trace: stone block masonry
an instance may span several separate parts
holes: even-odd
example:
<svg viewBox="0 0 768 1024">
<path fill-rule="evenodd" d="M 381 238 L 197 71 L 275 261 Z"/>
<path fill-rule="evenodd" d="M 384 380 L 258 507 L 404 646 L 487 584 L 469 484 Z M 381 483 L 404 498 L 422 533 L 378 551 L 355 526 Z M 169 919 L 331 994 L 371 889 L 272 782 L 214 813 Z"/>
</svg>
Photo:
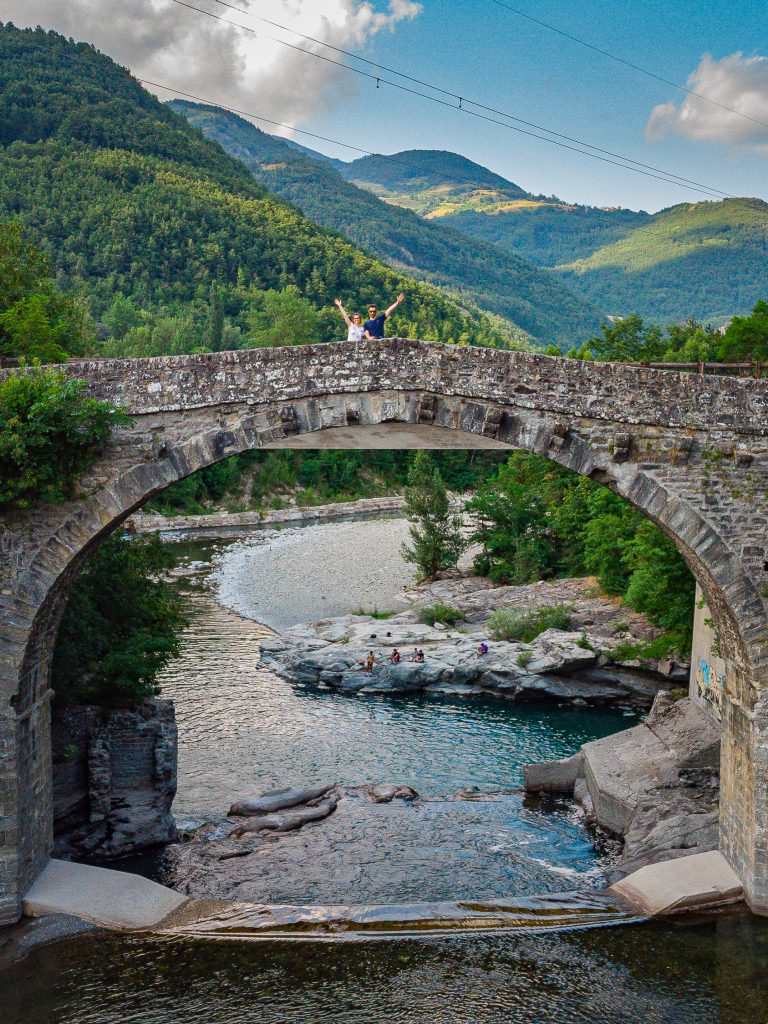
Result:
<svg viewBox="0 0 768 1024">
<path fill-rule="evenodd" d="M 345 343 L 148 359 L 69 363 L 65 372 L 87 380 L 90 394 L 124 406 L 133 423 L 117 431 L 72 502 L 53 508 L 42 505 L 7 517 L 0 530 L 0 922 L 18 914 L 22 896 L 46 863 L 52 844 L 53 819 L 48 702 L 50 656 L 70 584 L 97 545 L 150 497 L 194 471 L 242 451 L 274 445 L 292 446 L 336 428 L 353 437 L 356 429 L 399 423 L 415 431 L 452 430 L 470 447 L 491 442 L 538 453 L 623 495 L 674 540 L 696 577 L 713 618 L 726 670 L 722 709 L 720 846 L 742 881 L 751 906 L 768 911 L 768 381 L 699 375 L 389 338 L 380 342 Z M 372 444 L 370 431 L 361 430 L 361 446 Z"/>
</svg>

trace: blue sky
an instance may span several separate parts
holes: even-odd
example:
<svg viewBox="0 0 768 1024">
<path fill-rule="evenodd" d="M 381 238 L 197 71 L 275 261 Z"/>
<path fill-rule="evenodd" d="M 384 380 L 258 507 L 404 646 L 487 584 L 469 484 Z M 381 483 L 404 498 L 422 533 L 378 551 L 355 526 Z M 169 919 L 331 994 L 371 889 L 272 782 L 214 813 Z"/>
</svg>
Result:
<svg viewBox="0 0 768 1024">
<path fill-rule="evenodd" d="M 768 197 L 768 155 L 731 145 L 672 134 L 653 142 L 644 137 L 650 112 L 658 104 L 683 101 L 684 95 L 554 34 L 485 0 L 425 0 L 422 13 L 390 34 L 377 36 L 366 49 L 366 55 L 384 64 L 408 70 L 434 83 L 567 134 L 737 195 Z M 357 95 L 312 118 L 313 130 L 387 153 L 408 148 L 454 149 L 535 192 L 554 193 L 570 201 L 650 209 L 706 198 L 690 189 L 660 182 L 525 137 L 384 87 L 377 90 L 367 83 L 360 85 Z M 578 5 L 560 0 L 518 0 L 513 6 L 683 85 L 706 52 L 719 59 L 740 50 L 746 55 L 768 53 L 765 12 L 759 4 L 742 2 L 710 4 L 582 0 Z"/>
<path fill-rule="evenodd" d="M 519 134 L 370 81 L 264 38 L 265 34 L 300 43 L 297 37 L 263 25 L 265 17 L 546 127 L 735 195 L 768 197 L 768 40 L 764 5 L 743 0 L 702 4 L 655 0 L 506 0 L 513 6 L 682 85 L 696 72 L 695 89 L 750 114 L 752 121 L 725 112 L 590 51 L 487 0 L 228 0 L 238 11 L 217 0 L 185 0 L 209 15 L 163 0 L 0 0 L 0 19 L 23 25 L 39 24 L 91 42 L 144 77 L 205 98 L 381 153 L 424 147 L 456 151 L 491 168 L 534 193 L 555 194 L 568 201 L 652 210 L 707 198 L 689 187 L 658 181 Z M 355 154 L 296 135 L 297 141 L 349 160 Z"/>
</svg>

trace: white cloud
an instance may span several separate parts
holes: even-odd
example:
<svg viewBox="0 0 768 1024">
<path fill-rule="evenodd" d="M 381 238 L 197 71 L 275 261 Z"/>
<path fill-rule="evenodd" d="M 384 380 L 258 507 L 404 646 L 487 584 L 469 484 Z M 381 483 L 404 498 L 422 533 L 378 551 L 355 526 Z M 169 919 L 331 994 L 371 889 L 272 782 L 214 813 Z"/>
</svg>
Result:
<svg viewBox="0 0 768 1024">
<path fill-rule="evenodd" d="M 42 26 L 93 44 L 141 77 L 288 124 L 301 123 L 340 96 L 352 94 L 361 80 L 340 68 L 290 49 L 274 41 L 279 38 L 341 60 L 337 55 L 257 20 L 251 13 L 346 49 L 363 48 L 373 37 L 417 16 L 422 7 L 412 0 L 381 0 L 380 4 L 366 0 L 230 0 L 242 13 L 208 0 L 189 0 L 194 5 L 253 31 L 246 31 L 164 0 L 0 0 L 0 21 L 12 21 L 18 26 Z M 165 100 L 171 94 L 155 90 Z"/>
<path fill-rule="evenodd" d="M 686 84 L 689 89 L 723 105 L 718 106 L 698 96 L 687 96 L 679 106 L 669 103 L 657 105 L 650 113 L 646 129 L 647 138 L 654 140 L 662 138 L 671 133 L 678 133 L 696 140 L 707 141 L 768 153 L 768 57 L 760 56 L 745 57 L 740 51 L 717 61 L 706 53 Z"/>
</svg>

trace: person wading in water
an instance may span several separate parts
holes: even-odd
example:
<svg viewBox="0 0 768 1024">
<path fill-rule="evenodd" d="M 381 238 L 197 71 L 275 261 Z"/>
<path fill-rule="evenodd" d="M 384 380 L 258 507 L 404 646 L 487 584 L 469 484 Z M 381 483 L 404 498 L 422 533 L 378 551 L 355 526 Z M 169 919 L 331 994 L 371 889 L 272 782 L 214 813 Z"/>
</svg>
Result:
<svg viewBox="0 0 768 1024">
<path fill-rule="evenodd" d="M 376 305 L 369 305 L 368 310 L 369 319 L 363 324 L 366 339 L 376 340 L 384 338 L 384 324 L 387 318 L 391 316 L 397 308 L 405 299 L 404 293 L 400 293 L 395 302 L 391 305 L 382 313 L 378 313 Z"/>
</svg>

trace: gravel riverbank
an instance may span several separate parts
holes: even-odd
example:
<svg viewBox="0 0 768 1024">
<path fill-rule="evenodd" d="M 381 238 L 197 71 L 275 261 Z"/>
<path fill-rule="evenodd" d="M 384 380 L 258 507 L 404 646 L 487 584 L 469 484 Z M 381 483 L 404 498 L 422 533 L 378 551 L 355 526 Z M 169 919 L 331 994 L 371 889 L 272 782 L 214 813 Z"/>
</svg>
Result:
<svg viewBox="0 0 768 1024">
<path fill-rule="evenodd" d="M 213 579 L 217 600 L 226 607 L 279 631 L 303 622 L 353 613 L 359 609 L 400 610 L 408 606 L 402 592 L 413 580 L 413 568 L 402 559 L 401 546 L 409 531 L 405 518 L 381 518 L 354 522 L 324 524 L 260 533 L 228 546 L 219 557 Z"/>
</svg>

